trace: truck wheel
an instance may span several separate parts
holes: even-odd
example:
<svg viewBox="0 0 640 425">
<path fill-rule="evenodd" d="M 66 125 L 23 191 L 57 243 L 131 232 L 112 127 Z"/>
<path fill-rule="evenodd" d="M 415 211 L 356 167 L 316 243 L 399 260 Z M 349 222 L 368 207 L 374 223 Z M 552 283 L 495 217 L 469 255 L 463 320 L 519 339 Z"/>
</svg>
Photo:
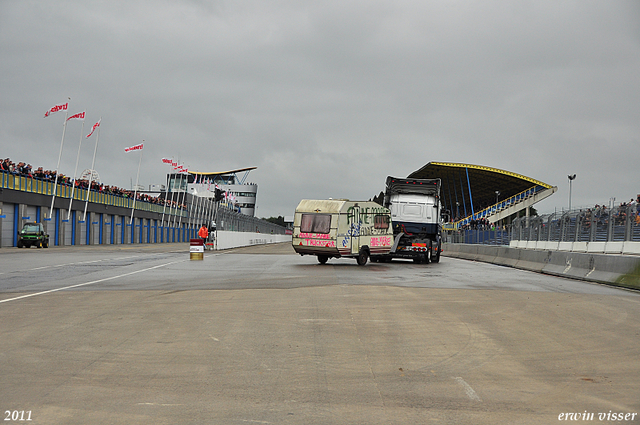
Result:
<svg viewBox="0 0 640 425">
<path fill-rule="evenodd" d="M 17 243 L 17 247 L 19 248 L 23 248 L 23 244 L 22 241 L 19 240 Z"/>
<path fill-rule="evenodd" d="M 318 262 L 321 264 L 326 264 L 328 260 L 329 257 L 326 255 L 317 255 Z"/>
<path fill-rule="evenodd" d="M 47 248 L 49 247 L 49 243 L 47 239 L 46 241 L 44 241 L 42 245 L 44 247 L 42 248 Z"/>
<path fill-rule="evenodd" d="M 437 263 L 439 263 L 440 259 L 441 246 L 441 242 L 439 241 L 435 249 L 436 251 L 435 255 L 432 254 L 432 262 Z"/>
<path fill-rule="evenodd" d="M 358 255 L 357 260 L 357 264 L 361 266 L 363 266 L 367 263 L 368 257 L 368 253 L 365 249 L 361 248 Z"/>
</svg>

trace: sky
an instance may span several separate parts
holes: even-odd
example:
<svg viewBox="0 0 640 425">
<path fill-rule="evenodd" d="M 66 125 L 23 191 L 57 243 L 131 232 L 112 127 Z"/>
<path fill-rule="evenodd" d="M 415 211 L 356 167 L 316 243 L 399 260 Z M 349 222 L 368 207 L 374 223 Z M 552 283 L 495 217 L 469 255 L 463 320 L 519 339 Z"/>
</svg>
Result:
<svg viewBox="0 0 640 425">
<path fill-rule="evenodd" d="M 144 142 L 139 181 L 141 185 L 164 184 L 168 170 L 161 158 L 173 158 L 194 171 L 222 171 L 255 166 L 246 180 L 258 184 L 257 217 L 291 216 L 300 199 L 346 198 L 366 201 L 383 190 L 386 176 L 404 177 L 430 162 L 457 162 L 493 167 L 518 173 L 558 187 L 556 194 L 536 205 L 541 214 L 569 206 L 569 174 L 577 174 L 572 186 L 573 207 L 628 201 L 640 192 L 640 4 L 637 0 L 409 1 L 305 1 L 203 0 L 54 1 L 0 0 L 0 157 L 55 170 L 62 138 L 64 111 L 43 118 L 52 106 L 69 101 L 69 113 L 86 111 L 85 123 L 71 119 L 66 128 L 60 173 L 73 175 L 81 138 L 79 171 L 90 168 L 97 133 L 86 139 L 92 125 L 101 118 L 96 169 L 103 183 L 130 189 L 135 182 L 140 154 L 124 152 L 124 148 Z"/>
</svg>

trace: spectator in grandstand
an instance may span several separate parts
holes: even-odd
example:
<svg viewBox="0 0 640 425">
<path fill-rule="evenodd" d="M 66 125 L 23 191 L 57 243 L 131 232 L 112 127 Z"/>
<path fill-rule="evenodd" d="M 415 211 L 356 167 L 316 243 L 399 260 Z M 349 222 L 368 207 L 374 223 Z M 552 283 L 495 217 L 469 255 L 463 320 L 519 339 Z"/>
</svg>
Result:
<svg viewBox="0 0 640 425">
<path fill-rule="evenodd" d="M 12 173 L 14 170 L 15 165 L 14 164 L 10 159 L 11 158 L 6 158 L 2 163 L 2 167 L 3 171 L 10 173 Z"/>
<path fill-rule="evenodd" d="M 73 180 L 69 177 L 55 171 L 45 170 L 41 166 L 34 170 L 31 164 L 20 162 L 16 164 L 9 158 L 0 161 L 0 171 L 26 177 L 38 179 L 51 182 L 57 181 L 59 185 L 75 186 L 80 189 L 85 189 L 89 188 L 89 181 L 86 179 L 79 179 Z M 105 185 L 96 181 L 92 181 L 90 186 L 92 190 L 107 194 L 128 198 L 133 198 L 134 192 L 113 186 Z M 138 193 L 136 196 L 138 200 L 159 205 L 166 205 L 173 208 L 184 209 L 188 208 L 186 204 L 158 197 L 153 197 L 146 194 Z"/>
</svg>

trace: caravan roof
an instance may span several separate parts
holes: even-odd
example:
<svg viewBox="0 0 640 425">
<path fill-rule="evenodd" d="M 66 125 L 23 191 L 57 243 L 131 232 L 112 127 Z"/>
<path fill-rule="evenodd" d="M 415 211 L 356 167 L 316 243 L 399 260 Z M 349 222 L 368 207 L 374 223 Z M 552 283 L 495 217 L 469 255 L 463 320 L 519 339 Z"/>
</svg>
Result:
<svg viewBox="0 0 640 425">
<path fill-rule="evenodd" d="M 340 213 L 345 204 L 350 201 L 346 199 L 339 199 L 337 200 L 301 200 L 296 210 L 298 212 L 323 213 Z"/>
</svg>

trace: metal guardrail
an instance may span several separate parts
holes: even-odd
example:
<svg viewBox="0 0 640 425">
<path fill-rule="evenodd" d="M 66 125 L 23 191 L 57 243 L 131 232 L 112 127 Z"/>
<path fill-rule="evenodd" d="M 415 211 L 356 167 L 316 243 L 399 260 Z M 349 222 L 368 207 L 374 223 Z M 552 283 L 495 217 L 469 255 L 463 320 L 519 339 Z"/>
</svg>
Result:
<svg viewBox="0 0 640 425">
<path fill-rule="evenodd" d="M 488 245 L 509 245 L 510 241 L 510 233 L 509 228 L 499 228 L 487 226 L 475 229 L 453 230 L 447 231 L 443 234 L 444 242 L 449 243 L 479 244 Z"/>
<path fill-rule="evenodd" d="M 525 218 L 517 218 L 511 225 L 511 239 L 521 241 L 593 242 L 607 242 L 640 241 L 640 212 L 637 204 L 627 204 L 610 209 L 605 207 L 574 210 L 537 217 Z"/>
<path fill-rule="evenodd" d="M 510 241 L 569 242 L 640 242 L 640 204 L 626 204 L 612 208 L 603 207 L 566 211 L 541 216 L 516 218 L 511 224 L 504 226 L 487 225 L 483 224 L 472 228 L 457 230 L 445 229 L 444 236 L 445 242 L 452 243 L 484 244 L 495 245 L 509 245 Z"/>
</svg>

